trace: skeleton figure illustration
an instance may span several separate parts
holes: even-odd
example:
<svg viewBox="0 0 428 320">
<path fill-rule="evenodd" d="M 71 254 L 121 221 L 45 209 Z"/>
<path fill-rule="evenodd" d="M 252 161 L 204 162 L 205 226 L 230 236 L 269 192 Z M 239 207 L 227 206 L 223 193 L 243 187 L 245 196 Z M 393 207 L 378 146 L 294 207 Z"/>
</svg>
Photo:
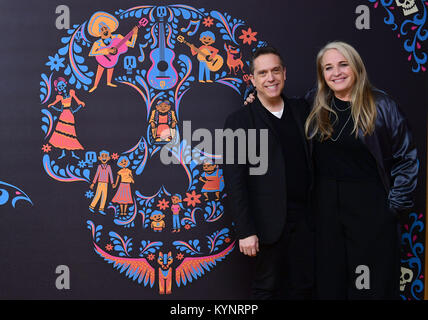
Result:
<svg viewBox="0 0 428 320">
<path fill-rule="evenodd" d="M 54 131 L 49 141 L 51 145 L 59 149 L 62 149 L 62 153 L 58 159 L 63 159 L 66 155 L 66 150 L 71 151 L 72 158 L 81 159 L 73 152 L 76 150 L 82 150 L 84 149 L 78 140 L 76 134 L 74 113 L 76 113 L 80 108 L 85 106 L 84 102 L 78 99 L 74 90 L 68 88 L 67 82 L 64 78 L 60 77 L 54 81 L 55 90 L 58 94 L 55 101 L 48 105 L 48 108 L 52 108 L 60 113 L 60 115 Z M 72 107 L 72 101 L 73 99 L 80 105 L 73 110 Z M 59 108 L 55 106 L 58 102 L 62 102 Z"/>
</svg>

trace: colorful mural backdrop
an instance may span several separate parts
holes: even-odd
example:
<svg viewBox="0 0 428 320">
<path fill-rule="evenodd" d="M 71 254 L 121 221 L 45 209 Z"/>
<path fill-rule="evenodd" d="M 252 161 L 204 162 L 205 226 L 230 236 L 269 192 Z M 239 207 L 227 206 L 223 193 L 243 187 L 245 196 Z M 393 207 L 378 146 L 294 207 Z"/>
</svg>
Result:
<svg viewBox="0 0 428 320">
<path fill-rule="evenodd" d="M 182 136 L 180 128 L 181 112 L 187 106 L 181 102 L 196 82 L 207 86 L 216 83 L 229 87 L 242 96 L 248 82 L 248 58 L 254 48 L 265 44 L 258 40 L 258 34 L 242 20 L 218 11 L 184 5 L 163 6 L 143 5 L 113 12 L 96 11 L 89 20 L 73 26 L 61 40 L 59 50 L 48 56 L 46 72 L 41 74 L 40 100 L 41 104 L 43 141 L 41 145 L 43 167 L 47 175 L 55 180 L 66 183 L 76 183 L 76 188 L 81 188 L 81 198 L 87 201 L 87 226 L 90 231 L 92 247 L 99 256 L 125 276 L 142 285 L 155 288 L 161 294 L 170 294 L 175 286 L 185 286 L 210 271 L 234 249 L 235 242 L 232 225 L 221 225 L 224 213 L 223 201 L 225 197 L 223 171 L 214 161 L 222 155 L 208 154 L 191 146 Z M 77 133 L 82 129 L 78 122 L 79 114 L 90 108 L 100 108 L 103 96 L 98 96 L 99 104 L 90 105 L 81 100 L 87 93 L 96 96 L 98 86 L 110 86 L 112 91 L 118 86 L 127 86 L 130 94 L 135 90 L 141 98 L 140 102 L 146 113 L 140 140 L 125 142 L 121 150 L 106 150 L 102 144 L 96 149 L 87 149 Z M 180 165 L 188 180 L 179 193 L 173 193 L 165 187 L 162 176 L 159 180 L 160 189 L 154 194 L 143 194 L 141 187 L 146 181 L 141 177 L 147 165 L 165 147 Z M 209 225 L 208 233 L 196 237 L 195 232 L 202 225 Z M 130 30 L 121 25 L 133 25 Z"/>
<path fill-rule="evenodd" d="M 38 212 L 44 201 L 55 201 L 57 210 L 68 210 L 61 203 L 77 203 L 79 210 L 72 213 L 83 218 L 86 223 L 75 227 L 86 228 L 87 239 L 77 239 L 92 250 L 93 261 L 103 261 L 104 271 L 121 274 L 123 280 L 145 287 L 156 297 L 170 295 L 180 287 L 191 288 L 192 283 L 213 272 L 231 256 L 236 244 L 232 222 L 223 206 L 227 198 L 222 169 L 216 162 L 221 156 L 195 145 L 185 133 L 185 119 L 200 122 L 207 110 L 203 102 L 196 110 L 186 97 L 205 94 L 205 88 L 228 89 L 241 101 L 249 86 L 249 58 L 257 47 L 268 45 L 263 36 L 279 42 L 280 50 L 285 46 L 280 29 L 261 32 L 254 26 L 254 9 L 263 5 L 258 2 L 233 8 L 242 15 L 230 14 L 219 4 L 204 8 L 187 4 L 141 4 L 123 9 L 99 6 L 83 15 L 74 15 L 69 29 L 55 32 L 59 37 L 48 37 L 52 50 L 42 49 L 37 88 L 39 100 L 32 103 L 39 111 L 38 116 L 31 116 L 39 131 L 30 133 L 39 136 L 37 148 L 39 152 L 38 169 L 42 176 L 34 179 L 44 180 L 37 189 L 63 188 L 65 200 L 35 197 L 22 191 L 29 190 L 38 195 L 32 184 L 15 186 L 14 181 L 0 182 L 0 208 L 12 212 L 24 208 L 26 212 Z M 412 75 L 425 74 L 427 67 L 426 41 L 427 37 L 427 1 L 391 0 L 369 0 L 365 3 L 372 11 L 371 19 L 382 17 L 385 25 L 391 28 L 391 37 L 397 40 L 396 52 L 405 60 Z M 402 272 L 400 280 L 401 299 L 406 300 L 419 300 L 424 298 L 425 215 L 420 205 L 409 216 L 402 219 Z M 137 97 L 140 118 L 111 125 L 116 119 L 106 119 L 106 95 L 119 97 L 116 107 L 127 117 L 130 99 Z M 183 179 L 177 179 L 160 164 L 164 150 Z M 119 136 L 120 130 L 126 130 L 137 122 L 137 137 Z M 103 133 L 114 130 L 119 135 L 103 142 Z M 10 139 L 3 133 L 2 146 L 8 146 Z M 289 3 L 285 2 L 277 8 L 286 12 Z M 426 159 L 425 150 L 419 146 L 421 159 Z M 150 194 L 148 185 L 157 187 Z M 427 180 L 420 178 L 422 189 Z M 248 16 L 253 16 L 252 21 L 245 21 Z M 11 252 L 4 245 L 2 251 Z M 296 27 L 296 33 L 305 31 Z"/>
</svg>

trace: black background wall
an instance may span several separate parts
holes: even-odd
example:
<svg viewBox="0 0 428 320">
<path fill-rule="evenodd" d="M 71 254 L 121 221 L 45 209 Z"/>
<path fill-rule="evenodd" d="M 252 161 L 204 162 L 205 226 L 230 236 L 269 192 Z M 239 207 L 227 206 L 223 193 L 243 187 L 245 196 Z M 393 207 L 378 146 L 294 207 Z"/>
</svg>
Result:
<svg viewBox="0 0 428 320">
<path fill-rule="evenodd" d="M 67 155 L 66 162 L 56 160 L 60 152 L 54 148 L 48 153 L 41 150 L 46 143 L 41 110 L 54 100 L 55 92 L 45 103 L 41 103 L 41 74 L 64 77 L 65 67 L 54 71 L 46 64 L 64 44 L 60 38 L 67 36 L 67 31 L 55 28 L 57 5 L 67 5 L 70 9 L 71 24 L 80 26 L 99 10 L 113 14 L 119 9 L 126 9 L 142 5 L 164 6 L 178 4 L 172 1 L 140 2 L 130 1 L 77 1 L 1 1 L 0 6 L 0 25 L 3 36 L 3 44 L 0 49 L 0 96 L 1 100 L 0 133 L 0 188 L 9 194 L 9 201 L 1 203 L 0 244 L 0 299 L 244 299 L 248 297 L 252 260 L 244 257 L 235 249 L 200 277 L 178 287 L 173 276 L 172 295 L 159 295 L 156 260 L 150 262 L 156 271 L 156 280 L 152 288 L 127 278 L 96 254 L 87 221 L 103 226 L 103 237 L 111 228 L 134 239 L 164 242 L 165 250 L 174 250 L 174 269 L 178 266 L 177 254 L 181 252 L 190 258 L 196 257 L 172 242 L 199 239 L 202 247 L 206 247 L 207 237 L 217 230 L 229 229 L 227 244 L 234 240 L 228 212 L 215 224 L 208 224 L 199 216 L 196 225 L 176 236 L 168 230 L 157 234 L 141 227 L 140 215 L 135 225 L 125 229 L 113 224 L 113 209 L 104 217 L 88 212 L 89 199 L 84 196 L 89 189 L 87 181 L 64 183 L 48 175 L 42 159 L 47 153 L 60 167 L 69 164 L 79 165 Z M 179 3 L 209 12 L 215 11 L 243 22 L 236 30 L 236 43 L 221 38 L 220 27 L 211 26 L 217 37 L 215 44 L 225 58 L 224 71 L 228 72 L 223 42 L 231 43 L 240 48 L 245 63 L 257 42 L 246 44 L 239 37 L 250 27 L 258 41 L 264 41 L 278 48 L 283 55 L 287 69 L 286 95 L 301 96 L 315 84 L 315 57 L 319 49 L 330 40 L 342 40 L 354 45 L 363 57 L 372 83 L 392 96 L 404 111 L 413 130 L 419 153 L 421 169 L 414 216 L 403 217 L 403 234 L 408 234 L 410 242 L 403 238 L 403 266 L 413 271 L 413 279 L 402 293 L 402 299 L 423 299 L 423 274 L 425 206 L 427 90 L 426 72 L 411 70 L 418 66 L 404 47 L 404 42 L 418 32 L 423 35 L 427 2 L 417 1 L 420 17 L 419 26 L 409 25 L 400 31 L 401 23 L 414 16 L 405 17 L 394 1 L 385 2 L 328 0 L 324 1 L 189 1 Z M 106 88 L 104 75 L 97 90 L 91 94 L 85 88 L 75 89 L 78 96 L 87 106 L 75 114 L 78 136 L 86 151 L 107 149 L 113 153 L 124 153 L 138 143 L 141 137 L 147 137 L 147 108 L 138 92 L 117 78 L 125 73 L 123 67 L 116 67 L 114 76 L 119 88 Z M 177 54 L 175 67 L 179 70 L 178 55 L 185 54 L 192 59 L 192 75 L 195 79 L 189 85 L 190 90 L 183 96 L 178 113 L 180 126 L 184 120 L 192 120 L 192 128 L 222 128 L 226 115 L 241 107 L 242 97 L 230 86 L 218 82 L 203 84 L 198 82 L 198 63 L 185 45 L 176 42 L 174 50 Z M 153 195 L 163 186 L 171 194 L 180 193 L 185 199 L 192 190 L 200 194 L 201 183 L 194 184 L 195 189 L 188 189 L 188 178 L 181 165 L 164 166 L 159 161 L 159 155 L 154 152 L 135 186 L 145 196 Z M 54 273 L 58 265 L 67 265 L 70 271 L 70 290 L 58 290 L 55 284 L 58 275 Z M 359 30 L 356 26 L 356 7 L 366 4 L 370 18 L 369 29 Z M 138 19 L 127 17 L 120 20 L 118 32 L 125 34 Z M 95 73 L 97 65 L 87 54 L 90 47 L 83 47 L 83 55 L 89 70 Z M 21 200 L 12 204 L 17 188 L 28 196 L 32 202 Z M 417 39 L 417 56 L 423 56 L 426 46 L 424 37 Z M 134 55 L 139 56 L 138 44 L 143 42 L 145 31 L 140 31 Z M 145 48 L 146 59 L 140 70 L 150 67 L 149 48 Z M 234 85 L 242 94 L 246 87 L 243 83 Z M 136 253 L 141 245 L 135 240 L 132 251 Z M 387 19 L 389 9 L 397 29 Z M 198 33 L 210 29 L 201 23 Z M 187 37 L 199 46 L 196 35 Z M 119 167 L 110 161 L 115 175 Z M 179 17 L 180 22 L 198 19 Z M 90 44 L 97 39 L 86 34 Z M 216 254 L 227 247 L 224 241 L 221 248 Z M 163 248 L 154 250 L 156 257 Z M 236 77 L 242 79 L 242 72 Z"/>
</svg>

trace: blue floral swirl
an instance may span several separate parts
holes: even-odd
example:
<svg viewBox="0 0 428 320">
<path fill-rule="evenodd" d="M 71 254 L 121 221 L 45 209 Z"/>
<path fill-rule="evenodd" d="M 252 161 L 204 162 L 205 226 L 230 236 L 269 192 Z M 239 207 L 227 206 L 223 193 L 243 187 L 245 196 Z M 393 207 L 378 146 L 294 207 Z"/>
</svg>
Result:
<svg viewBox="0 0 428 320">
<path fill-rule="evenodd" d="M 398 27 L 396 23 L 395 22 L 395 18 L 393 14 L 389 8 L 395 1 L 394 0 L 384 1 L 386 0 L 381 0 L 380 2 L 386 11 L 388 16 L 384 18 L 384 22 L 388 25 L 392 25 L 392 29 L 396 31 Z M 378 1 L 379 0 L 368 0 L 372 3 L 377 3 Z"/>
<path fill-rule="evenodd" d="M 9 193 L 4 189 L 0 189 L 0 205 L 3 205 L 7 203 L 9 199 Z"/>
<path fill-rule="evenodd" d="M 424 65 L 427 63 L 428 59 L 426 52 L 422 51 L 422 44 L 428 37 L 428 31 L 425 27 L 427 16 L 427 8 L 426 2 L 421 0 L 418 4 L 419 13 L 415 14 L 412 19 L 405 19 L 399 28 L 396 22 L 396 19 L 390 8 L 395 5 L 395 1 L 391 0 L 387 1 L 381 0 L 380 4 L 386 11 L 387 15 L 384 19 L 384 21 L 387 25 L 391 25 L 393 31 L 399 31 L 399 37 L 403 36 L 408 38 L 404 42 L 404 49 L 411 54 L 408 59 L 410 62 L 413 58 L 414 67 L 413 65 L 412 70 L 415 74 L 421 71 L 426 71 L 426 67 Z M 369 0 L 369 2 L 374 3 L 376 9 L 379 3 L 379 0 Z"/>
<path fill-rule="evenodd" d="M 5 182 L 0 181 L 0 206 L 5 205 L 10 201 L 13 208 L 17 207 L 16 206 L 16 203 L 21 200 L 25 201 L 33 205 L 33 204 L 30 198 L 20 189 L 15 186 L 12 185 Z M 12 189 L 13 192 L 14 190 L 15 196 L 11 196 L 11 192 L 6 189 Z"/>
<path fill-rule="evenodd" d="M 405 20 L 402 24 L 400 31 L 402 35 L 407 35 L 406 27 L 410 26 L 410 30 L 412 24 L 414 29 L 416 27 L 417 30 L 413 39 L 407 39 L 404 43 L 404 47 L 407 52 L 412 53 L 414 59 L 417 64 L 417 67 L 412 69 L 415 72 L 420 72 L 421 66 L 427 62 L 427 55 L 424 51 L 420 54 L 422 55 L 418 57 L 417 50 L 419 50 L 418 45 L 421 46 L 417 41 L 424 42 L 428 37 L 428 30 L 424 28 L 425 26 L 427 15 L 427 10 L 424 2 L 422 0 L 423 6 L 423 14 L 415 14 L 412 20 Z"/>
<path fill-rule="evenodd" d="M 410 257 L 407 259 L 402 259 L 401 262 L 408 265 L 409 269 L 416 270 L 411 286 L 411 294 L 414 299 L 420 300 L 417 294 L 421 293 L 424 287 L 424 285 L 420 278 L 422 271 L 422 263 L 420 255 L 423 254 L 424 248 L 422 243 L 414 241 L 415 233 L 421 232 L 424 230 L 424 226 L 423 222 L 418 220 L 418 217 L 416 213 L 412 213 L 410 217 L 413 221 L 411 226 L 409 232 L 403 233 L 401 241 L 403 245 L 408 244 L 410 250 L 409 253 Z"/>
</svg>

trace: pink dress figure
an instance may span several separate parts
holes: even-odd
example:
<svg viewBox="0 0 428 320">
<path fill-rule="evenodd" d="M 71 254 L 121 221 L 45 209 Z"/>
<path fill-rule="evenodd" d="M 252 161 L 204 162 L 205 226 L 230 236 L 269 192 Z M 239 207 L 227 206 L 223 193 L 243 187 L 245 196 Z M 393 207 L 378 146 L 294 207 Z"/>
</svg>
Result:
<svg viewBox="0 0 428 320">
<path fill-rule="evenodd" d="M 72 157 L 79 159 L 74 153 L 75 150 L 84 150 L 83 146 L 80 143 L 77 138 L 75 126 L 75 120 L 71 106 L 73 98 L 80 106 L 85 106 L 85 103 L 79 100 L 76 95 L 74 90 L 67 90 L 67 83 L 65 79 L 60 77 L 54 81 L 55 90 L 59 93 L 56 97 L 56 100 L 47 107 L 52 107 L 56 110 L 61 112 L 54 131 L 49 140 L 49 144 L 59 149 L 63 150 L 61 155 L 58 159 L 64 158 L 66 149 L 72 152 Z M 61 109 L 53 107 L 60 101 L 62 105 Z M 77 108 L 74 112 L 78 110 Z"/>
<path fill-rule="evenodd" d="M 128 205 L 133 203 L 132 195 L 131 190 L 131 184 L 134 183 L 133 175 L 131 170 L 127 168 L 130 162 L 127 156 L 121 156 L 118 161 L 118 166 L 122 168 L 118 172 L 116 181 L 112 188 L 116 188 L 120 179 L 119 187 L 115 195 L 111 201 L 120 205 L 120 215 L 127 215 L 127 209 Z"/>
</svg>

